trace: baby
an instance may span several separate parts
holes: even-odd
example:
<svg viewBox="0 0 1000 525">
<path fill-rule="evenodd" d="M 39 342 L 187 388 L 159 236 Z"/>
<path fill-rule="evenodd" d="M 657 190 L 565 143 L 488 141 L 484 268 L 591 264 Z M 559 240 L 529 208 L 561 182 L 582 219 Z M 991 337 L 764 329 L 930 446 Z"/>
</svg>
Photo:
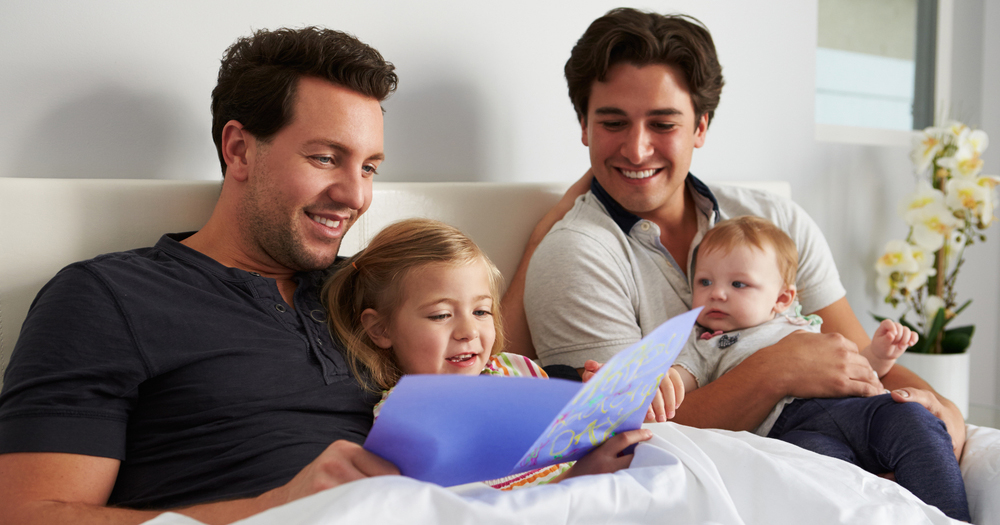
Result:
<svg viewBox="0 0 1000 525">
<path fill-rule="evenodd" d="M 390 225 L 375 236 L 367 248 L 352 258 L 350 263 L 331 277 L 322 293 L 328 309 L 331 329 L 344 346 L 355 376 L 369 389 L 383 392 L 382 400 L 375 408 L 375 416 L 403 374 L 483 374 L 547 378 L 546 372 L 525 356 L 501 353 L 504 343 L 499 304 L 502 277 L 499 271 L 473 241 L 456 229 L 443 223 L 426 219 L 410 219 Z M 651 431 L 640 429 L 617 434 L 573 464 L 557 465 L 487 483 L 496 488 L 506 489 L 558 481 L 571 476 L 616 471 L 629 465 L 631 454 L 620 454 L 631 445 L 651 438 Z M 672 404 L 675 396 L 682 396 L 680 377 L 672 372 L 675 383 L 665 378 L 658 394 Z"/>
<path fill-rule="evenodd" d="M 787 234 L 765 219 L 747 216 L 722 221 L 706 233 L 697 250 L 692 272 L 693 307 L 703 307 L 694 333 L 675 363 L 688 392 L 715 380 L 756 351 L 773 344 L 797 329 L 818 332 L 821 321 L 816 315 L 804 316 L 787 312 L 795 302 L 795 281 L 798 258 L 796 247 Z M 761 435 L 784 440 L 815 452 L 849 461 L 875 474 L 893 472 L 897 481 L 924 501 L 938 507 L 952 518 L 970 521 L 963 480 L 944 423 L 918 403 L 896 403 L 889 394 L 866 398 L 816 399 L 783 399 L 755 432 Z M 917 335 L 898 323 L 886 319 L 875 331 L 871 344 L 861 351 L 880 378 L 885 375 L 904 351 L 917 342 Z"/>
</svg>

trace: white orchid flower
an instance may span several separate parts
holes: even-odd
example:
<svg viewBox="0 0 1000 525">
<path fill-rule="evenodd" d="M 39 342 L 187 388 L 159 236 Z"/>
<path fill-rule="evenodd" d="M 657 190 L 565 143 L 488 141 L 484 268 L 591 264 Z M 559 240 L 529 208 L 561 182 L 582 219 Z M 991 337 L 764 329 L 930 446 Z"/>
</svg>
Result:
<svg viewBox="0 0 1000 525">
<path fill-rule="evenodd" d="M 946 192 L 946 203 L 952 210 L 967 210 L 969 214 L 979 215 L 983 206 L 991 206 L 992 202 L 990 189 L 977 183 L 977 179 L 966 178 L 962 177 L 956 177 L 948 181 L 945 186 Z"/>
<path fill-rule="evenodd" d="M 876 277 L 876 287 L 881 297 L 886 299 L 890 299 L 894 296 L 897 289 L 897 281 L 894 279 L 892 274 L 880 274 Z"/>
<path fill-rule="evenodd" d="M 971 145 L 960 147 L 953 156 L 940 158 L 937 163 L 940 167 L 948 169 L 951 173 L 960 177 L 969 178 L 974 178 L 981 172 L 983 165 L 983 161 L 978 152 L 977 153 Z"/>
<path fill-rule="evenodd" d="M 917 270 L 905 274 L 903 282 L 903 287 L 911 293 L 915 292 L 926 284 L 929 277 L 937 274 L 937 270 L 934 266 L 935 260 L 935 256 L 934 252 L 926 250 L 918 246 L 911 246 L 911 254 L 917 266 Z"/>
<path fill-rule="evenodd" d="M 988 136 L 983 130 L 975 130 L 963 135 L 963 142 L 959 143 L 960 148 L 964 146 L 969 148 L 977 154 L 982 154 L 988 146 L 989 143 Z"/>
<path fill-rule="evenodd" d="M 940 249 L 944 244 L 945 240 L 955 228 L 961 227 L 964 222 L 956 218 L 951 210 L 944 203 L 936 202 L 922 207 L 911 212 L 908 219 L 912 219 L 912 239 L 914 243 L 923 248 L 932 251 Z"/>
<path fill-rule="evenodd" d="M 927 128 L 924 132 L 913 136 L 913 145 L 911 153 L 911 159 L 915 167 L 916 173 L 923 173 L 929 168 L 934 159 L 943 149 L 944 143 L 939 132 L 934 128 Z"/>
<path fill-rule="evenodd" d="M 918 182 L 916 190 L 902 199 L 899 204 L 897 211 L 900 217 L 910 225 L 913 225 L 915 219 L 911 219 L 917 211 L 925 207 L 937 204 L 945 205 L 945 194 L 939 190 L 935 189 L 926 181 L 923 181 Z"/>
<path fill-rule="evenodd" d="M 925 300 L 923 305 L 924 319 L 924 324 L 925 330 L 929 330 L 930 327 L 938 311 L 945 308 L 946 304 L 942 298 L 936 295 L 929 295 Z"/>
<path fill-rule="evenodd" d="M 950 120 L 946 122 L 944 127 L 944 131 L 949 134 L 956 140 L 969 130 L 968 126 L 958 121 Z"/>
<path fill-rule="evenodd" d="M 894 273 L 905 274 L 914 273 L 920 270 L 920 266 L 913 256 L 913 247 L 907 242 L 900 240 L 892 240 L 887 243 L 883 253 L 876 262 L 876 269 L 880 275 L 889 275 Z"/>
<path fill-rule="evenodd" d="M 995 188 L 1000 184 L 1000 177 L 996 176 L 981 176 L 976 179 L 976 184 L 984 189 L 988 196 L 984 201 L 982 207 L 979 211 L 979 228 L 986 228 L 990 226 L 995 218 L 992 213 L 1000 204 Z"/>
</svg>

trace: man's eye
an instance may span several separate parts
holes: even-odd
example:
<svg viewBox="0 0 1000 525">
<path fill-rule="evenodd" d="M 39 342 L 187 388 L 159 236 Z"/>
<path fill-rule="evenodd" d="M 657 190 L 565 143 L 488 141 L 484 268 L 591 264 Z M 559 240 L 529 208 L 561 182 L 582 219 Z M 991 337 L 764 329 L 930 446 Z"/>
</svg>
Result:
<svg viewBox="0 0 1000 525">
<path fill-rule="evenodd" d="M 372 175 L 376 175 L 378 174 L 376 166 L 372 165 L 366 165 L 361 169 L 367 174 Z"/>
<path fill-rule="evenodd" d="M 331 156 L 314 156 L 313 159 L 318 163 L 324 165 L 332 165 L 334 162 L 334 158 Z"/>
<path fill-rule="evenodd" d="M 603 121 L 600 125 L 606 129 L 613 130 L 622 129 L 625 125 L 625 121 Z"/>
<path fill-rule="evenodd" d="M 677 124 L 670 122 L 660 122 L 652 124 L 653 128 L 659 131 L 669 131 L 675 128 Z"/>
</svg>

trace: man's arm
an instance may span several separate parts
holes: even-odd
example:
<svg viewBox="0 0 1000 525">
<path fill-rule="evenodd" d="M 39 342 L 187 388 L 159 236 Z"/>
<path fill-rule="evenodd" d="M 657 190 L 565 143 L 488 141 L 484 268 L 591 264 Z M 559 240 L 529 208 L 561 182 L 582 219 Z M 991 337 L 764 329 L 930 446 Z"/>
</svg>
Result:
<svg viewBox="0 0 1000 525">
<path fill-rule="evenodd" d="M 13 453 L 0 456 L 0 515 L 0 523 L 7 525 L 34 525 L 71 523 L 77 525 L 117 524 L 126 525 L 144 523 L 162 512 L 107 507 L 106 503 L 114 486 L 120 462 L 114 459 L 62 453 Z M 398 470 L 385 460 L 366 451 L 356 444 L 339 440 L 329 446 L 318 458 L 308 465 L 288 483 L 254 498 L 223 501 L 170 510 L 210 524 L 231 523 L 271 508 L 354 480 L 372 476 L 398 474 Z"/>
<path fill-rule="evenodd" d="M 775 344 L 758 351 L 718 379 L 688 394 L 675 419 L 677 423 L 704 428 L 723 428 L 733 430 L 751 430 L 757 427 L 780 400 L 787 396 L 808 398 L 825 397 L 869 396 L 879 394 L 882 389 L 867 360 L 858 353 L 857 342 L 840 333 L 815 333 L 794 332 Z M 845 308 L 854 318 L 845 298 L 815 313 L 824 316 L 824 329 L 828 315 L 835 319 L 832 326 L 845 326 L 848 333 L 855 337 L 860 333 L 867 340 L 859 322 L 853 318 L 858 330 L 851 330 L 850 321 L 839 318 Z"/>
<path fill-rule="evenodd" d="M 533 346 L 523 303 L 526 275 L 531 258 L 539 244 L 555 223 L 559 221 L 572 207 L 577 198 L 588 191 L 593 173 L 589 170 L 569 188 L 557 204 L 543 216 L 534 228 L 526 246 L 524 253 L 501 301 L 501 309 L 503 313 L 504 331 L 507 341 L 505 351 L 519 354 L 537 360 L 537 355 Z"/>
<path fill-rule="evenodd" d="M 933 390 L 931 386 L 911 371 L 897 363 L 880 379 L 884 388 L 894 391 L 906 388 L 924 390 L 931 393 L 937 402 L 927 401 L 923 396 L 912 396 L 908 399 L 894 394 L 894 398 L 898 401 L 920 402 L 945 423 L 952 440 L 956 455 L 960 457 L 966 437 L 964 418 L 956 405 Z M 845 298 L 844 298 L 816 312 L 824 321 L 820 329 L 825 333 L 832 332 L 840 333 L 856 343 L 860 349 L 869 345 L 871 341 Z"/>
</svg>

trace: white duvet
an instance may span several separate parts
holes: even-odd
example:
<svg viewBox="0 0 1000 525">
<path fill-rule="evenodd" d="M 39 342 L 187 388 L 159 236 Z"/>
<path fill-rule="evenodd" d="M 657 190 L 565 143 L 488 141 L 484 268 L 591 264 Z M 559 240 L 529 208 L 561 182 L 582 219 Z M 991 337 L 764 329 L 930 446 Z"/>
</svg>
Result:
<svg viewBox="0 0 1000 525">
<path fill-rule="evenodd" d="M 878 478 L 842 461 L 820 456 L 787 444 L 746 433 L 696 429 L 669 423 L 647 425 L 654 433 L 653 439 L 637 447 L 631 468 L 613 474 L 576 478 L 557 484 L 502 493 L 477 484 L 448 489 L 402 477 L 380 477 L 354 482 L 268 511 L 239 522 L 240 525 L 400 524 L 421 525 L 469 523 L 478 525 L 524 523 L 555 524 L 796 524 L 897 524 L 904 525 L 957 523 L 919 500 L 893 482 Z M 150 521 L 146 525 L 192 525 L 200 522 L 170 512 Z M 997 434 L 990 434 L 990 441 L 978 449 L 997 449 Z M 987 473 L 979 472 L 994 487 L 995 471 L 991 467 Z M 977 517 L 977 498 L 969 491 L 973 515 Z"/>
</svg>

